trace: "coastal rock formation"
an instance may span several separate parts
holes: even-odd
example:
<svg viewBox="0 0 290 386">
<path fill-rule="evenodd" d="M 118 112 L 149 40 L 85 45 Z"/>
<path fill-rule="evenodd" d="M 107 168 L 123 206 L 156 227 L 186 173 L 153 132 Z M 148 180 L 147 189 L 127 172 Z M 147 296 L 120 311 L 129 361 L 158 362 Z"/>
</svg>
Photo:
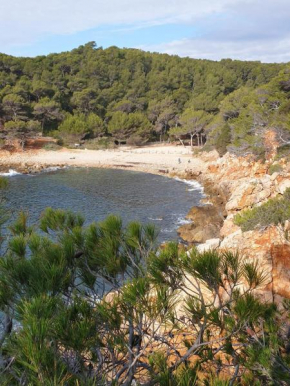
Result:
<svg viewBox="0 0 290 386">
<path fill-rule="evenodd" d="M 207 240 L 204 244 L 201 244 L 197 246 L 197 250 L 201 253 L 210 250 L 217 249 L 220 245 L 220 239 L 218 238 L 214 238 L 216 239 L 211 239 Z"/>
<path fill-rule="evenodd" d="M 271 249 L 271 254 L 273 266 L 272 272 L 273 288 L 273 293 L 277 300 L 280 300 L 280 297 L 290 298 L 290 285 L 289 287 L 290 279 L 290 246 L 287 244 L 277 244 L 279 245 L 272 244 Z"/>
<path fill-rule="evenodd" d="M 219 235 L 220 229 L 223 222 L 223 216 L 218 206 L 210 205 L 206 205 L 199 207 L 193 207 L 188 214 L 187 218 L 192 221 L 192 223 L 183 225 L 177 230 L 181 238 L 189 243 L 202 243 L 209 239 L 217 238 Z"/>
<path fill-rule="evenodd" d="M 273 226 L 263 230 L 256 230 L 244 232 L 234 223 L 234 217 L 239 211 L 260 205 L 269 199 L 282 194 L 290 187 L 290 170 L 287 170 L 287 163 L 281 160 L 282 170 L 268 175 L 269 163 L 264 164 L 226 154 L 224 157 L 210 161 L 207 155 L 205 172 L 196 177 L 205 187 L 205 190 L 212 205 L 192 209 L 188 216 L 194 223 L 180 230 L 180 235 L 188 241 L 202 244 L 198 246 L 198 250 L 206 250 L 210 247 L 238 251 L 246 258 L 257 263 L 266 275 L 264 286 L 260 291 L 265 299 L 279 302 L 282 297 L 290 298 L 290 289 L 289 285 L 290 275 L 290 246 L 283 233 L 278 227 Z M 216 245 L 211 239 L 219 240 Z M 212 189 L 206 189 L 209 185 Z"/>
<path fill-rule="evenodd" d="M 232 193 L 225 207 L 225 208 L 228 213 L 246 208 L 262 202 L 267 199 L 271 196 L 271 188 L 272 182 L 269 175 L 259 178 L 247 179 L 244 181 L 237 180 L 234 184 L 230 184 Z"/>
</svg>

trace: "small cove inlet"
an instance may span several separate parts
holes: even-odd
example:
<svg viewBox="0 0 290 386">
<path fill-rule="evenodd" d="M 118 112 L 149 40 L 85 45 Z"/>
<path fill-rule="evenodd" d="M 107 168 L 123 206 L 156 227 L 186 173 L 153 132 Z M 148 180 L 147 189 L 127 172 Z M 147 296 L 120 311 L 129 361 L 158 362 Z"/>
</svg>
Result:
<svg viewBox="0 0 290 386">
<path fill-rule="evenodd" d="M 9 179 L 9 185 L 5 195 L 7 199 L 7 205 L 16 213 L 21 210 L 28 212 L 30 221 L 32 224 L 37 222 L 42 211 L 47 207 L 67 209 L 84 214 L 87 224 L 96 221 L 101 221 L 110 214 L 120 215 L 125 223 L 136 220 L 145 223 L 153 223 L 160 231 L 159 238 L 160 242 L 177 239 L 177 228 L 188 220 L 184 219 L 191 207 L 198 205 L 203 197 L 203 189 L 197 182 L 178 179 L 173 179 L 157 175 L 131 171 L 123 170 L 88 168 L 70 168 L 59 170 L 49 170 L 45 172 L 33 175 L 23 175 L 10 171 L 7 175 Z"/>
</svg>

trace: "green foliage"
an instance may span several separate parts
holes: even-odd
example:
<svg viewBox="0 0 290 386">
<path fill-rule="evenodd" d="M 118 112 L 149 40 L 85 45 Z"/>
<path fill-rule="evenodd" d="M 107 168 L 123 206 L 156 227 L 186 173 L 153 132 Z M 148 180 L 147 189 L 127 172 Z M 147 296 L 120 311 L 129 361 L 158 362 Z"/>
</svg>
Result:
<svg viewBox="0 0 290 386">
<path fill-rule="evenodd" d="M 245 231 L 267 227 L 271 225 L 283 225 L 285 221 L 290 219 L 290 189 L 287 189 L 282 197 L 277 197 L 269 200 L 265 203 L 260 206 L 245 210 L 235 216 L 234 220 L 235 224 L 241 227 L 243 231 Z"/>
<path fill-rule="evenodd" d="M 40 228 L 43 232 L 49 233 L 49 231 L 62 231 L 66 230 L 67 231 L 71 230 L 76 227 L 80 227 L 84 224 L 84 220 L 82 216 L 78 214 L 75 214 L 69 211 L 61 210 L 55 210 L 51 208 L 47 208 L 43 213 L 41 217 Z"/>
<path fill-rule="evenodd" d="M 156 352 L 152 355 L 149 360 L 155 371 L 158 375 L 154 378 L 158 385 L 163 386 L 191 386 L 197 385 L 198 378 L 196 368 L 187 366 L 182 366 L 174 373 L 170 372 L 167 362 L 167 358 L 161 353 Z"/>
<path fill-rule="evenodd" d="M 221 128 L 215 141 L 215 147 L 221 157 L 223 155 L 227 152 L 227 147 L 231 142 L 231 134 L 230 127 L 225 123 Z"/>
<path fill-rule="evenodd" d="M 193 136 L 197 136 L 197 144 L 199 145 L 203 144 L 202 137 L 204 133 L 204 129 L 209 122 L 211 121 L 212 117 L 211 115 L 205 112 L 200 110 L 196 111 L 191 108 L 187 108 L 183 113 L 179 119 L 180 127 L 176 127 L 171 129 L 169 133 L 176 136 L 180 138 L 180 136 L 185 135 L 190 135 L 191 141 L 191 146 L 193 146 Z"/>
<path fill-rule="evenodd" d="M 247 380 L 257 385 L 289 382 L 290 359 L 284 332 L 285 317 L 289 318 L 289 305 L 285 301 L 283 318 L 275 305 L 264 303 L 255 296 L 254 290 L 265 284 L 265 276 L 256 264 L 251 263 L 237 253 L 216 250 L 199 253 L 195 248 L 190 252 L 172 242 L 160 247 L 156 245 L 157 233 L 154 226 L 132 222 L 124 226 L 120 217 L 111 215 L 104 221 L 85 226 L 83 216 L 67 211 L 48 208 L 42 215 L 38 226 L 29 227 L 27 217 L 23 212 L 11 227 L 8 242 L 0 260 L 0 308 L 3 327 L 0 331 L 0 359 L 1 383 L 9 385 L 134 385 L 133 381 L 149 384 L 180 386 L 203 385 L 247 385 Z"/>
<path fill-rule="evenodd" d="M 214 146 L 219 136 L 227 136 L 226 140 L 227 150 L 241 155 L 250 154 L 260 158 L 264 156 L 264 153 L 271 152 L 271 144 L 267 143 L 266 138 L 268 129 L 272 131 L 276 134 L 276 140 L 280 146 L 280 152 L 288 154 L 287 143 L 290 137 L 289 114 L 289 89 L 283 85 L 287 84 L 289 76 L 289 68 L 287 66 L 265 85 L 256 87 L 242 87 L 228 95 L 220 104 L 220 110 L 214 124 L 208 128 L 209 139 L 209 143 Z M 225 133 L 225 125 L 229 131 L 231 133 Z M 273 142 L 272 146 L 276 145 Z"/>
<path fill-rule="evenodd" d="M 65 119 L 58 128 L 60 136 L 69 135 L 75 136 L 76 138 L 81 139 L 86 134 L 92 137 L 101 136 L 99 135 L 104 134 L 104 127 L 103 122 L 100 117 L 93 113 L 86 115 L 82 113 L 78 113 L 80 114 L 72 115 L 68 114 Z"/>
<path fill-rule="evenodd" d="M 49 97 L 46 97 L 42 98 L 34 105 L 33 110 L 33 115 L 38 119 L 41 121 L 41 126 L 43 131 L 46 127 L 47 124 L 50 128 L 53 123 L 54 122 L 61 121 L 62 119 L 62 115 L 60 111 L 60 104 L 57 102 L 48 98 Z"/>
<path fill-rule="evenodd" d="M 149 121 L 144 114 L 138 112 L 132 113 L 127 114 L 120 111 L 116 111 L 118 112 L 113 113 L 110 121 L 108 125 L 108 132 L 119 140 L 123 140 L 134 136 L 139 135 L 146 138 L 146 137 L 150 136 L 151 126 Z"/>
<path fill-rule="evenodd" d="M 1 121 L 39 121 L 43 133 L 58 131 L 61 136 L 75 135 L 79 136 L 88 133 L 98 137 L 108 133 L 120 141 L 128 141 L 133 144 L 141 144 L 150 139 L 164 139 L 168 137 L 168 131 L 174 128 L 179 131 L 188 132 L 187 117 L 189 110 L 202 115 L 218 115 L 224 121 L 214 134 L 208 129 L 210 142 L 214 143 L 219 131 L 226 137 L 224 141 L 230 150 L 234 151 L 246 149 L 260 153 L 260 142 L 255 135 L 257 124 L 272 126 L 282 131 L 287 130 L 289 109 L 287 81 L 287 66 L 283 64 L 267 64 L 226 60 L 215 62 L 144 52 L 133 49 L 119 49 L 113 46 L 105 50 L 92 44 L 87 44 L 69 52 L 33 58 L 18 58 L 0 54 L 0 107 Z M 231 133 L 230 137 L 223 132 L 225 121 L 229 123 Z M 204 145 L 205 135 L 200 142 Z M 245 124 L 239 127 L 245 119 Z"/>
<path fill-rule="evenodd" d="M 65 120 L 60 124 L 59 128 L 60 134 L 64 133 L 69 134 L 83 135 L 90 132 L 89 128 L 85 121 L 85 116 L 84 114 L 80 114 L 78 115 L 70 115 L 66 116 Z"/>
<path fill-rule="evenodd" d="M 25 102 L 24 98 L 18 95 L 11 93 L 12 94 L 9 93 L 3 97 L 3 109 L 6 114 L 7 120 L 17 120 L 26 119 Z"/>
<path fill-rule="evenodd" d="M 52 151 L 56 151 L 61 149 L 61 146 L 59 144 L 55 143 L 48 143 L 50 144 L 46 144 L 43 148 L 45 149 L 43 150 Z"/>
<path fill-rule="evenodd" d="M 41 126 L 40 122 L 36 121 L 26 121 L 16 120 L 14 121 L 9 121 L 5 122 L 4 127 L 6 138 L 16 138 L 20 139 L 23 143 L 23 147 L 26 138 L 32 137 L 37 134 L 41 133 Z"/>
<path fill-rule="evenodd" d="M 269 174 L 272 175 L 274 173 L 278 173 L 282 171 L 283 171 L 283 170 L 282 166 L 276 163 L 274 164 L 272 164 L 269 168 Z"/>
<path fill-rule="evenodd" d="M 2 177 L 0 177 L 0 189 L 4 189 L 7 188 L 8 184 L 8 180 L 6 178 Z"/>
<path fill-rule="evenodd" d="M 98 150 L 115 148 L 116 146 L 110 137 L 103 137 L 101 138 L 96 138 L 88 140 L 87 140 L 83 146 L 88 149 L 91 150 Z"/>
<path fill-rule="evenodd" d="M 283 144 L 277 148 L 277 152 L 276 159 L 278 160 L 282 158 L 286 158 L 288 161 L 290 154 L 290 145 L 288 144 Z"/>
</svg>

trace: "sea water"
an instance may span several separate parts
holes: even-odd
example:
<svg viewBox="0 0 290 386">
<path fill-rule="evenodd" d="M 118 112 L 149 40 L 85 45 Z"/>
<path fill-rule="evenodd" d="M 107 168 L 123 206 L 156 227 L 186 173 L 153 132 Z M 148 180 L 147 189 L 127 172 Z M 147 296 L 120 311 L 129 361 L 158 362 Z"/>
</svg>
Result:
<svg viewBox="0 0 290 386">
<path fill-rule="evenodd" d="M 41 212 L 47 207 L 66 209 L 83 214 L 87 224 L 105 219 L 109 214 L 120 215 L 125 223 L 135 220 L 145 223 L 154 223 L 159 230 L 159 241 L 176 240 L 178 227 L 188 221 L 185 217 L 191 207 L 198 205 L 203 195 L 202 187 L 196 182 L 169 178 L 157 175 L 125 170 L 102 169 L 92 168 L 70 168 L 72 169 L 54 170 L 49 169 L 45 172 L 33 175 L 20 175 L 11 170 L 6 176 L 10 176 L 8 188 L 5 192 L 7 203 L 15 217 L 18 211 L 23 210 L 29 214 L 29 220 L 32 225 L 39 220 Z"/>
</svg>

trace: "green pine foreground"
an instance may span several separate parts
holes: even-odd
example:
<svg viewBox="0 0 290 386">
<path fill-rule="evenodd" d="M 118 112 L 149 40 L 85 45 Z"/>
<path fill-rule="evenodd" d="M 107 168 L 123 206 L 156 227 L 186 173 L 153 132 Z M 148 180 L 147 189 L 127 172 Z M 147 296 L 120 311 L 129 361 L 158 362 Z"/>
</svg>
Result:
<svg viewBox="0 0 290 386">
<path fill-rule="evenodd" d="M 18 385 L 30 386 L 45 385 L 57 386 L 74 385 L 137 385 L 182 386 L 201 385 L 218 386 L 241 385 L 290 385 L 289 302 L 285 300 L 278 308 L 275 304 L 263 302 L 254 292 L 265 284 L 267 277 L 256 265 L 236 253 L 212 251 L 199 253 L 193 248 L 188 254 L 185 249 L 173 242 L 159 247 L 156 242 L 157 232 L 154 226 L 133 222 L 123 227 L 120 217 L 110 216 L 101 223 L 84 226 L 83 216 L 62 210 L 46 209 L 37 225 L 28 226 L 28 217 L 22 212 L 10 227 L 6 225 L 8 215 L 3 206 L 1 214 L 3 232 L 0 265 L 0 305 L 2 324 L 0 334 L 0 385 Z M 1 187 L 5 189 L 6 181 L 1 179 Z"/>
</svg>

